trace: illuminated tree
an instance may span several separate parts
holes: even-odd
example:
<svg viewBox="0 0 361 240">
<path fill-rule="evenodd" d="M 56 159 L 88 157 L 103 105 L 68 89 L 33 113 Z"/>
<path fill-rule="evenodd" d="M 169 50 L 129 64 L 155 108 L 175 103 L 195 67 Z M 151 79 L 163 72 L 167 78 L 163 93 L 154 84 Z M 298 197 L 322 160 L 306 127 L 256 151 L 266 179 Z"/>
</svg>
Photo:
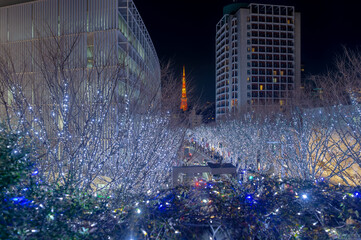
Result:
<svg viewBox="0 0 361 240">
<path fill-rule="evenodd" d="M 238 164 L 238 169 L 241 174 L 240 169 L 246 170 L 248 169 L 266 174 L 310 180 L 325 178 L 331 179 L 348 184 L 352 182 L 347 175 L 353 163 L 347 154 L 339 150 L 345 139 L 337 137 L 339 136 L 334 134 L 339 130 L 336 127 L 337 123 L 330 113 L 324 108 L 305 108 L 297 107 L 288 113 L 277 113 L 270 115 L 261 116 L 254 113 L 249 113 L 235 119 L 226 121 L 218 122 L 216 126 L 202 127 L 194 131 L 197 140 L 204 138 L 217 148 L 216 150 L 225 152 L 228 156 L 224 159 L 232 162 Z M 219 148 L 221 142 L 222 148 Z"/>
<path fill-rule="evenodd" d="M 344 53 L 336 58 L 335 70 L 331 71 L 324 75 L 314 76 L 315 80 L 322 90 L 321 96 L 324 106 L 325 112 L 332 122 L 334 128 L 333 137 L 335 144 L 333 150 L 333 154 L 341 156 L 345 159 L 345 165 L 348 169 L 345 173 L 343 180 L 354 184 L 360 184 L 361 175 L 360 148 L 361 133 L 360 124 L 361 115 L 360 102 L 361 76 L 361 56 L 359 51 L 354 51 L 344 48 Z"/>
<path fill-rule="evenodd" d="M 57 35 L 35 42 L 30 49 L 21 56 L 15 55 L 3 45 L 0 57 L 0 91 L 2 116 L 11 130 L 24 132 L 27 138 L 39 147 L 36 151 L 39 160 L 37 164 L 43 180 L 87 191 L 104 191 L 117 189 L 118 196 L 125 198 L 130 194 L 151 192 L 167 185 L 167 181 L 184 133 L 183 128 L 174 128 L 171 121 L 169 109 L 161 109 L 160 83 L 148 81 L 147 76 L 142 70 L 132 74 L 131 79 L 127 71 L 130 67 L 130 59 L 114 59 L 115 49 L 99 55 L 95 52 L 90 64 L 78 58 L 78 45 L 83 40 L 81 34 L 70 37 L 58 37 Z M 34 71 L 29 70 L 30 62 Z"/>
<path fill-rule="evenodd" d="M 197 140 L 204 139 L 204 141 L 215 147 L 215 151 L 223 153 L 225 162 L 230 162 L 238 166 L 238 169 L 247 169 L 258 170 L 262 172 L 269 172 L 273 167 L 273 159 L 275 152 L 273 151 L 268 151 L 272 148 L 271 143 L 275 141 L 274 136 L 274 130 L 272 125 L 274 120 L 266 116 L 257 116 L 257 114 L 250 112 L 236 119 L 218 122 L 216 126 L 203 126 L 194 130 L 193 133 Z"/>
</svg>

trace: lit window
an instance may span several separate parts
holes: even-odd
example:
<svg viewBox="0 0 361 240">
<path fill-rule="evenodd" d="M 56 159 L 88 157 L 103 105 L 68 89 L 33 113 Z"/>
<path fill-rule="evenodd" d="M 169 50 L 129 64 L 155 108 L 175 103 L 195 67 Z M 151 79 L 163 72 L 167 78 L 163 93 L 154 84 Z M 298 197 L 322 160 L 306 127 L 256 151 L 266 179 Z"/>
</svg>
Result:
<svg viewBox="0 0 361 240">
<path fill-rule="evenodd" d="M 277 75 L 277 71 L 275 71 L 277 70 L 273 71 L 273 75 Z"/>
<path fill-rule="evenodd" d="M 277 78 L 273 78 L 273 82 L 276 83 L 277 83 Z"/>
<path fill-rule="evenodd" d="M 255 52 L 255 48 L 252 48 L 252 52 Z"/>
<path fill-rule="evenodd" d="M 237 100 L 235 99 L 236 100 L 232 100 L 231 105 L 231 107 L 233 107 L 237 106 Z"/>
<path fill-rule="evenodd" d="M 260 85 L 260 90 L 264 90 L 264 85 Z"/>
<path fill-rule="evenodd" d="M 285 75 L 284 74 L 284 71 L 281 71 L 281 76 Z"/>
<path fill-rule="evenodd" d="M 284 104 L 284 100 L 280 100 L 279 104 L 280 102 L 280 106 L 283 106 Z"/>
<path fill-rule="evenodd" d="M 247 77 L 247 81 L 249 82 L 250 81 L 250 77 Z"/>
</svg>

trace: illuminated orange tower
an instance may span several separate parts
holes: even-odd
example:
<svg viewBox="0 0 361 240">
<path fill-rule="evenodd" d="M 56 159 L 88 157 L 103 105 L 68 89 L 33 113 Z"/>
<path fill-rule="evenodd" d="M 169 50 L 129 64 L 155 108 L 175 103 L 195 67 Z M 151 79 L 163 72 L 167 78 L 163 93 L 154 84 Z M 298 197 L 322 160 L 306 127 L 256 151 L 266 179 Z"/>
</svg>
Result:
<svg viewBox="0 0 361 240">
<path fill-rule="evenodd" d="M 187 111 L 188 107 L 187 105 L 186 88 L 185 71 L 185 66 L 183 66 L 183 70 L 182 85 L 183 83 L 182 87 L 182 91 L 181 104 L 180 109 L 184 110 L 182 111 Z"/>
</svg>

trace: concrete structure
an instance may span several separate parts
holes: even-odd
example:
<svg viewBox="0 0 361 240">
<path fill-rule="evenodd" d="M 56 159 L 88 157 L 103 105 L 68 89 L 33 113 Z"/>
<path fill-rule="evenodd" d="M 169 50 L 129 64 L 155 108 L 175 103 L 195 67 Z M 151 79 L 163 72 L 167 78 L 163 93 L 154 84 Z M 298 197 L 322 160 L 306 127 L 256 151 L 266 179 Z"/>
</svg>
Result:
<svg viewBox="0 0 361 240">
<path fill-rule="evenodd" d="M 24 73 L 29 82 L 41 82 L 36 64 L 39 57 L 36 52 L 37 48 L 50 39 L 60 39 L 64 43 L 63 48 L 67 50 L 72 47 L 70 43 L 76 39 L 77 43 L 70 56 L 68 69 L 74 71 L 81 69 L 91 69 L 95 67 L 104 67 L 108 70 L 121 64 L 124 66 L 121 73 L 122 79 L 118 89 L 119 95 L 124 95 L 132 82 L 131 92 L 134 98 L 149 95 L 154 98 L 154 93 L 159 94 L 160 99 L 160 67 L 158 58 L 153 44 L 146 28 L 132 0 L 36 0 L 32 1 L 26 0 L 8 0 L 0 5 L 0 47 L 9 49 L 15 64 L 15 72 Z"/>
<path fill-rule="evenodd" d="M 236 176 L 236 167 L 229 163 L 220 164 L 208 162 L 208 166 L 189 166 L 177 167 L 173 167 L 173 186 L 176 186 L 180 184 L 184 184 L 186 182 L 191 182 L 195 180 L 195 178 L 202 178 L 203 174 L 220 175 L 230 175 L 235 178 Z M 206 179 L 209 180 L 211 179 Z"/>
<path fill-rule="evenodd" d="M 225 7 L 223 17 L 218 23 L 216 29 L 216 119 L 238 110 L 264 106 L 284 106 L 288 105 L 293 96 L 293 91 L 299 87 L 301 76 L 300 20 L 300 14 L 296 12 L 294 7 L 262 4 L 251 4 L 235 3 Z"/>
<path fill-rule="evenodd" d="M 195 110 L 196 109 L 192 109 L 189 115 L 189 119 L 190 127 L 192 128 L 200 126 L 203 122 L 202 119 L 203 121 L 203 115 L 197 114 Z"/>
</svg>

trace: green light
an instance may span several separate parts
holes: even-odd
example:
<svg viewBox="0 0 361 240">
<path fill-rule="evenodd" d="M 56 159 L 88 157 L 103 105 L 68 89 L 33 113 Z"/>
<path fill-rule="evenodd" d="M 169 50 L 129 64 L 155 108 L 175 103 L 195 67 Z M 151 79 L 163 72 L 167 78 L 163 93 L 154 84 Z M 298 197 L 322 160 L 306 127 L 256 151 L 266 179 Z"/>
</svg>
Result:
<svg viewBox="0 0 361 240">
<path fill-rule="evenodd" d="M 249 176 L 249 180 L 253 180 L 253 176 Z"/>
</svg>

